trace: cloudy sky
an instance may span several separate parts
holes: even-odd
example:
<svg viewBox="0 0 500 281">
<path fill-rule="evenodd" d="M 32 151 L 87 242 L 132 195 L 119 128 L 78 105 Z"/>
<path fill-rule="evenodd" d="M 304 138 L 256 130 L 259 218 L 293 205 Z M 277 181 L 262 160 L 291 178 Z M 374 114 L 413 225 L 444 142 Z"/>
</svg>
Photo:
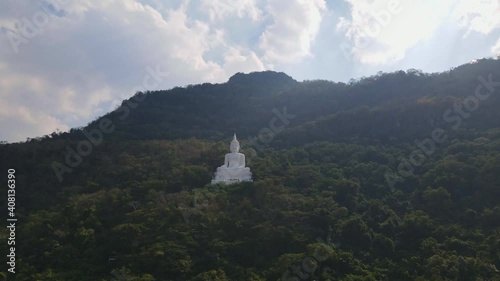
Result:
<svg viewBox="0 0 500 281">
<path fill-rule="evenodd" d="M 0 7 L 0 141 L 22 141 L 27 138 L 49 134 L 57 129 L 64 131 L 72 127 L 83 126 L 97 117 L 115 108 L 124 99 L 143 87 L 148 89 L 163 89 L 207 82 L 225 82 L 233 73 L 266 70 L 283 71 L 298 80 L 324 79 L 342 81 L 372 75 L 379 71 L 390 71 L 413 68 L 429 72 L 443 71 L 478 58 L 495 56 L 500 53 L 500 0 L 216 0 L 40 0 L 2 0 Z"/>
</svg>

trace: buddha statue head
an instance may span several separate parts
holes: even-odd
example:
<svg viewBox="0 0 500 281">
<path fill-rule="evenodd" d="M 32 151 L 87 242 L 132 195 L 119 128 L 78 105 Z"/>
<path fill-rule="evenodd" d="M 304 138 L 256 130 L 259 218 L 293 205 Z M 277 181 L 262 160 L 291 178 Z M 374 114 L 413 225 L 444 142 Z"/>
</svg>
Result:
<svg viewBox="0 0 500 281">
<path fill-rule="evenodd" d="M 240 148 L 240 145 L 236 137 L 236 134 L 234 134 L 233 139 L 231 142 L 230 147 L 230 151 L 233 153 L 238 153 Z"/>
</svg>

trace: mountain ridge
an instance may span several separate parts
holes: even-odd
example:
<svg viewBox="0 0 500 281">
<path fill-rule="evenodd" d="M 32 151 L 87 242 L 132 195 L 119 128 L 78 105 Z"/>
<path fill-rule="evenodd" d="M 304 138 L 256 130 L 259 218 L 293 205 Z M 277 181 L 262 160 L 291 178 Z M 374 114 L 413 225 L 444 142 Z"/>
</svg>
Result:
<svg viewBox="0 0 500 281">
<path fill-rule="evenodd" d="M 423 100 L 426 95 L 430 99 L 438 99 L 445 104 L 450 95 L 455 99 L 472 95 L 478 83 L 477 76 L 482 75 L 486 77 L 492 74 L 499 76 L 500 64 L 498 60 L 480 60 L 476 63 L 460 66 L 449 71 L 437 74 L 426 74 L 416 70 L 399 71 L 371 76 L 349 84 L 318 80 L 298 82 L 286 74 L 272 71 L 243 74 L 235 74 L 224 84 L 205 84 L 167 90 L 148 92 L 144 101 L 139 103 L 137 109 L 133 109 L 127 119 L 138 119 L 133 121 L 117 120 L 115 111 L 107 114 L 118 126 L 117 131 L 124 132 L 125 128 L 133 130 L 139 126 L 148 126 L 154 124 L 167 130 L 164 134 L 156 132 L 136 133 L 132 134 L 132 139 L 172 139 L 190 137 L 220 139 L 235 131 L 244 138 L 258 135 L 260 129 L 267 126 L 273 115 L 273 109 L 281 111 L 286 107 L 289 112 L 294 112 L 298 116 L 288 128 L 312 121 L 320 117 L 354 109 L 359 107 L 390 106 L 397 107 L 406 104 L 415 104 L 418 99 Z M 225 128 L 217 125 L 226 121 L 230 124 Z M 190 130 L 191 125 L 201 132 L 195 133 Z M 402 92 L 399 85 L 405 85 Z M 128 99 L 121 106 L 132 100 Z"/>
</svg>

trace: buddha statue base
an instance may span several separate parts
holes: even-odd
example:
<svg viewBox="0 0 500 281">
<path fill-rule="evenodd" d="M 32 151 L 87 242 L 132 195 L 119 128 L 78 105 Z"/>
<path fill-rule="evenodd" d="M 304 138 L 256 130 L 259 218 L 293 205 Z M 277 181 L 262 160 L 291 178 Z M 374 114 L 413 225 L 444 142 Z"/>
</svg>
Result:
<svg viewBox="0 0 500 281">
<path fill-rule="evenodd" d="M 232 184 L 234 183 L 245 182 L 252 182 L 252 174 L 249 168 L 246 167 L 242 168 L 229 168 L 222 166 L 217 169 L 214 179 L 210 182 L 213 184 L 218 183 Z"/>
</svg>

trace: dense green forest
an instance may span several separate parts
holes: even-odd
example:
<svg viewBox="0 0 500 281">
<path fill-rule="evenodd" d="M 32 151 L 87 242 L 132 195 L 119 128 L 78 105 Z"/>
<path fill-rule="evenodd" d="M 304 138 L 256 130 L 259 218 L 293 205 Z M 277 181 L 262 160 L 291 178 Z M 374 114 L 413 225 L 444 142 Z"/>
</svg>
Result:
<svg viewBox="0 0 500 281">
<path fill-rule="evenodd" d="M 85 127 L 0 146 L 0 165 L 3 175 L 9 169 L 15 169 L 17 226 L 15 275 L 1 269 L 6 280 L 78 281 L 115 280 L 156 281 L 179 280 L 195 281 L 328 280 L 469 280 L 473 281 L 500 280 L 500 59 L 483 59 L 440 73 L 427 74 L 417 70 L 398 71 L 341 83 L 320 80 L 299 82 L 285 74 L 270 71 L 235 75 L 223 84 L 204 84 L 136 94 L 115 110 L 93 121 Z M 221 165 L 235 131 L 254 177 L 251 183 L 209 185 L 216 167 Z M 6 242 L 9 234 L 4 227 L 0 240 Z M 7 254 L 9 246 L 2 241 L 0 251 Z M 7 202 L 2 201 L 2 209 L 7 210 Z"/>
</svg>

